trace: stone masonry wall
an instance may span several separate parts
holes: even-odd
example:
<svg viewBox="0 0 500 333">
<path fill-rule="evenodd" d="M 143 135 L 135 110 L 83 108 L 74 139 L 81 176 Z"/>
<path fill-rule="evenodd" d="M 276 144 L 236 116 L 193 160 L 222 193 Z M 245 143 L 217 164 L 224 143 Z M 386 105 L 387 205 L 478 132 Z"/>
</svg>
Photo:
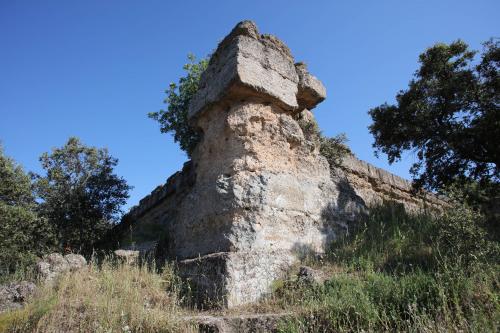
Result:
<svg viewBox="0 0 500 333">
<path fill-rule="evenodd" d="M 181 275 L 195 284 L 201 299 L 229 307 L 254 301 L 266 295 L 273 280 L 281 277 L 291 265 L 307 253 L 323 253 L 327 246 L 369 205 L 389 199 L 403 203 L 410 210 L 421 209 L 426 201 L 412 196 L 410 184 L 402 179 L 350 156 L 346 158 L 341 168 L 332 173 L 327 161 L 319 152 L 318 143 L 301 130 L 298 118 L 314 120 L 311 110 L 326 97 L 326 91 L 320 80 L 308 73 L 305 64 L 295 62 L 289 49 L 274 36 L 260 35 L 253 22 L 245 21 L 238 24 L 219 45 L 201 79 L 199 90 L 190 103 L 189 120 L 202 134 L 202 138 L 192 155 L 192 161 L 179 173 L 170 178 L 166 185 L 156 189 L 125 217 L 123 243 L 145 249 L 153 246 L 164 257 L 178 262 Z M 431 205 L 439 205 L 438 201 L 431 199 Z"/>
</svg>

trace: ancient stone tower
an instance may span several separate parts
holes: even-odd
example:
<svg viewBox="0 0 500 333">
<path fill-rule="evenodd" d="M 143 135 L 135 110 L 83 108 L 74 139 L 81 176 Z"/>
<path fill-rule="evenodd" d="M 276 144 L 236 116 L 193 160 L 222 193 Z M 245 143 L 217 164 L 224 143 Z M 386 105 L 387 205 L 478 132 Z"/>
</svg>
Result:
<svg viewBox="0 0 500 333">
<path fill-rule="evenodd" d="M 324 198 L 334 196 L 328 163 L 319 155 L 317 147 L 307 142 L 296 119 L 302 110 L 312 108 L 326 97 L 325 89 L 319 81 L 308 73 L 304 66 L 296 66 L 289 50 L 281 41 L 271 36 L 261 36 L 252 22 L 239 23 L 220 44 L 201 80 L 201 86 L 190 105 L 189 120 L 203 131 L 203 138 L 192 158 L 196 172 L 196 184 L 179 209 L 178 226 L 173 236 L 175 256 L 183 260 L 184 271 L 206 289 L 221 292 L 228 306 L 255 300 L 268 290 L 270 283 L 281 275 L 305 248 L 320 253 L 331 233 L 321 216 L 325 205 Z"/>
<path fill-rule="evenodd" d="M 277 37 L 259 34 L 254 22 L 245 21 L 238 24 L 220 44 L 212 56 L 207 70 L 202 76 L 199 90 L 191 102 L 189 110 L 189 120 L 202 134 L 202 139 L 183 171 L 172 176 L 164 186 L 160 186 L 125 217 L 123 225 L 133 228 L 124 238 L 144 246 L 153 244 L 166 258 L 178 260 L 181 275 L 193 281 L 202 296 L 222 302 L 228 307 L 257 300 L 269 291 L 270 285 L 305 254 L 324 252 L 327 245 L 346 228 L 353 215 L 370 203 L 389 197 L 410 207 L 417 207 L 420 201 L 409 194 L 410 183 L 349 156 L 344 162 L 344 166 L 331 176 L 330 166 L 324 157 L 320 155 L 317 140 L 307 129 L 313 118 L 311 110 L 326 97 L 326 90 L 320 81 L 309 73 L 305 65 L 296 63 L 289 49 Z"/>
</svg>

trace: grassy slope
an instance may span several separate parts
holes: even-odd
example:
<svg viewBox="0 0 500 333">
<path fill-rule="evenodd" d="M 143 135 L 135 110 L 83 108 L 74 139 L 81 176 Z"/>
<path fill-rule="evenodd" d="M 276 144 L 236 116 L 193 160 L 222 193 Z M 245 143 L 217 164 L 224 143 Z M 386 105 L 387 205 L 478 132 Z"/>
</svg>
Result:
<svg viewBox="0 0 500 333">
<path fill-rule="evenodd" d="M 427 216 L 409 216 L 396 206 L 387 205 L 373 209 L 354 234 L 334 244 L 326 261 L 309 263 L 322 269 L 334 272 L 324 285 L 307 285 L 295 279 L 281 282 L 271 298 L 265 302 L 267 307 L 287 309 L 292 309 L 299 314 L 294 320 L 283 323 L 281 332 L 362 332 L 371 331 L 446 332 L 450 331 L 481 332 L 496 332 L 500 324 L 498 242 L 489 240 L 480 225 L 481 216 L 465 208 L 457 208 L 440 217 L 434 218 Z"/>
<path fill-rule="evenodd" d="M 294 278 L 276 282 L 273 294 L 263 302 L 231 311 L 277 312 L 292 311 L 297 314 L 294 319 L 281 323 L 280 332 L 370 332 L 390 331 L 427 332 L 449 331 L 496 332 L 500 324 L 498 242 L 488 240 L 487 235 L 480 226 L 480 216 L 464 208 L 458 208 L 438 218 L 423 216 L 409 216 L 396 206 L 387 205 L 373 209 L 370 215 L 347 237 L 333 244 L 328 256 L 322 262 L 310 261 L 305 263 L 329 272 L 331 278 L 323 285 L 306 284 Z M 82 271 L 65 275 L 52 286 L 43 287 L 24 309 L 0 315 L 0 331 L 21 332 L 85 331 L 98 332 L 185 332 L 191 329 L 180 321 L 182 314 L 188 312 L 192 315 L 194 310 L 182 308 L 181 303 L 189 305 L 190 300 L 181 300 L 180 294 L 181 284 L 169 266 L 161 274 L 149 268 L 106 262 L 99 266 L 94 264 Z"/>
<path fill-rule="evenodd" d="M 10 312 L 0 315 L 0 332 L 142 332 L 175 332 L 187 330 L 180 321 L 180 309 L 177 289 L 178 281 L 170 267 L 166 267 L 161 274 L 151 269 L 106 261 L 98 267 L 95 263 L 91 265 L 86 269 L 64 275 L 52 286 L 45 286 L 40 289 L 29 304 L 24 309 Z"/>
</svg>

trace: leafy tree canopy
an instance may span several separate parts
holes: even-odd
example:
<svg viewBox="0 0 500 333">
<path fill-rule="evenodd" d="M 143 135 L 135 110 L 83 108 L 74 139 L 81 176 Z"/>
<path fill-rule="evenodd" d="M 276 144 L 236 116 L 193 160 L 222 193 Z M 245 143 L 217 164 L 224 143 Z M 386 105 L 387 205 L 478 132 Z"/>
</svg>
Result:
<svg viewBox="0 0 500 333">
<path fill-rule="evenodd" d="M 24 171 L 21 166 L 17 165 L 13 160 L 5 155 L 2 147 L 0 145 L 0 202 L 11 206 L 18 205 L 30 205 L 34 204 L 34 199 L 31 188 L 31 179 Z"/>
<path fill-rule="evenodd" d="M 175 141 L 179 143 L 181 148 L 190 156 L 199 141 L 199 135 L 188 123 L 187 115 L 190 100 L 197 91 L 199 82 L 201 75 L 208 66 L 208 57 L 198 61 L 194 55 L 190 54 L 188 57 L 189 62 L 182 67 L 186 72 L 186 76 L 180 78 L 178 84 L 172 82 L 166 92 L 167 96 L 164 101 L 167 105 L 167 109 L 156 112 L 149 113 L 148 116 L 160 123 L 160 131 L 163 133 L 172 133 Z"/>
<path fill-rule="evenodd" d="M 75 251 L 90 251 L 93 245 L 112 225 L 118 221 L 122 206 L 128 197 L 128 192 L 131 188 L 123 178 L 117 176 L 113 171 L 119 160 L 109 155 L 107 149 L 100 149 L 83 145 L 78 138 L 71 137 L 63 147 L 53 149 L 51 153 L 44 153 L 40 159 L 43 169 L 47 172 L 45 176 L 36 175 L 36 192 L 41 200 L 40 209 L 41 214 L 47 218 L 57 231 L 60 247 L 69 248 Z"/>
<path fill-rule="evenodd" d="M 412 151 L 416 153 L 417 161 L 411 169 L 417 187 L 424 187 L 428 189 L 442 189 L 451 184 L 463 182 L 475 182 L 483 186 L 498 185 L 500 178 L 500 78 L 499 74 L 500 58 L 499 41 L 492 39 L 484 44 L 484 49 L 479 59 L 475 59 L 476 51 L 470 50 L 467 44 L 459 40 L 449 44 L 436 44 L 420 55 L 420 67 L 415 73 L 407 89 L 398 92 L 395 105 L 384 104 L 369 110 L 373 123 L 369 128 L 375 139 L 374 148 L 388 155 L 389 163 L 400 160 L 403 151 Z"/>
<path fill-rule="evenodd" d="M 54 245 L 53 232 L 46 220 L 38 216 L 36 212 L 36 204 L 32 191 L 32 185 L 30 176 L 25 173 L 23 169 L 10 158 L 5 155 L 0 145 L 0 277 L 5 276 L 19 269 L 28 265 L 34 261 L 36 257 L 43 254 Z"/>
</svg>

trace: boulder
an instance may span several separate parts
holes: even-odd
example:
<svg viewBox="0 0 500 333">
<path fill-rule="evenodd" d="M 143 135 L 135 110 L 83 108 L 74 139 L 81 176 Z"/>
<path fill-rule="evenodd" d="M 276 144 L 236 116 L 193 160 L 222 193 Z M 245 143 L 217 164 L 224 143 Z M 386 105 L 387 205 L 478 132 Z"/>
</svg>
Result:
<svg viewBox="0 0 500 333">
<path fill-rule="evenodd" d="M 75 254 L 69 254 L 65 256 L 64 257 L 68 265 L 70 271 L 75 271 L 87 265 L 86 259 L 83 256 Z"/>
<path fill-rule="evenodd" d="M 53 253 L 46 256 L 36 264 L 36 269 L 40 279 L 46 282 L 52 281 L 58 276 L 62 273 L 69 271 L 75 271 L 84 267 L 87 265 L 87 261 L 83 256 L 76 254 L 69 254 L 64 256 L 58 253 Z"/>
<path fill-rule="evenodd" d="M 120 249 L 114 251 L 115 256 L 119 259 L 128 264 L 134 264 L 138 263 L 139 260 L 139 256 L 140 252 L 135 250 L 128 250 Z"/>
<path fill-rule="evenodd" d="M 28 299 L 33 295 L 36 290 L 36 286 L 34 283 L 26 281 L 22 281 L 15 283 L 11 283 L 7 285 L 0 286 L 0 313 L 9 310 L 21 308 Z"/>
</svg>

